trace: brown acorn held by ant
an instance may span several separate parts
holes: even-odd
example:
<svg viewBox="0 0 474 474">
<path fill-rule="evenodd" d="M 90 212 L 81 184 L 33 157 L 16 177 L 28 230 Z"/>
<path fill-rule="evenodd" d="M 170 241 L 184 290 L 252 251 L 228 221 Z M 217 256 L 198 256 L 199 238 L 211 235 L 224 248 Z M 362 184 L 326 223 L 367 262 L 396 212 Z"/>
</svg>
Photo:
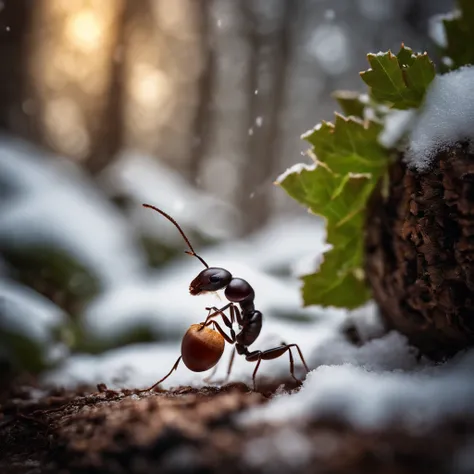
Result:
<svg viewBox="0 0 474 474">
<path fill-rule="evenodd" d="M 222 356 L 225 346 L 225 341 L 220 333 L 208 327 L 205 327 L 201 324 L 192 324 L 183 338 L 181 348 L 182 358 L 183 362 L 189 370 L 196 372 L 200 372 L 208 370 L 214 367 L 218 362 Z"/>
<path fill-rule="evenodd" d="M 203 372 L 214 367 L 214 371 L 207 379 L 212 378 L 224 351 L 225 342 L 234 345 L 224 382 L 229 378 L 235 354 L 243 355 L 248 362 L 257 362 L 252 377 L 254 390 L 256 386 L 256 375 L 262 360 L 273 360 L 288 352 L 291 375 L 296 382 L 300 382 L 295 375 L 295 367 L 292 349 L 296 349 L 306 371 L 309 370 L 299 346 L 295 344 L 285 344 L 263 351 L 259 350 L 249 351 L 248 347 L 255 342 L 261 331 L 263 314 L 254 307 L 255 292 L 249 283 L 241 278 L 233 277 L 231 273 L 225 269 L 216 267 L 210 267 L 203 258 L 196 254 L 190 242 L 177 222 L 168 214 L 154 206 L 147 204 L 142 205 L 147 208 L 153 209 L 174 224 L 188 246 L 187 254 L 195 257 L 206 267 L 190 282 L 189 291 L 191 295 L 198 295 L 207 292 L 223 291 L 229 303 L 221 308 L 211 307 L 205 309 L 209 311 L 206 321 L 191 326 L 183 337 L 181 348 L 181 354 L 167 375 L 150 387 L 139 391 L 139 393 L 154 389 L 171 375 L 177 368 L 181 360 L 189 370 L 196 372 Z M 223 323 L 228 330 L 228 335 L 214 318 L 221 317 Z M 239 331 L 235 333 L 234 324 L 238 325 Z M 229 310 L 229 316 L 224 312 Z M 213 325 L 214 329 L 209 328 Z"/>
</svg>

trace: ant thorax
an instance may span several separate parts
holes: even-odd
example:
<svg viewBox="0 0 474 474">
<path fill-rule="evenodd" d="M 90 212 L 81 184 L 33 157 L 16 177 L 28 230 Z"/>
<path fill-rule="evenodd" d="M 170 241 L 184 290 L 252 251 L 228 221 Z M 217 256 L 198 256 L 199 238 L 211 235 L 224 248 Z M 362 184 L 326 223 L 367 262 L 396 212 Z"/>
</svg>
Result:
<svg viewBox="0 0 474 474">
<path fill-rule="evenodd" d="M 253 289 L 247 281 L 240 278 L 233 278 L 230 282 L 225 290 L 225 297 L 230 301 L 237 303 L 243 303 L 253 301 L 255 296 Z"/>
</svg>

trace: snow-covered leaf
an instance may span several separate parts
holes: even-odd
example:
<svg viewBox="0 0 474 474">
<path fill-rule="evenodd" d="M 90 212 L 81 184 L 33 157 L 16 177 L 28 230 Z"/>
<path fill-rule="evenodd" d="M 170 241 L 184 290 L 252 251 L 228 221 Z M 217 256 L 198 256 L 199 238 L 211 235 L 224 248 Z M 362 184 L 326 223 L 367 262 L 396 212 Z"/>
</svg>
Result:
<svg viewBox="0 0 474 474">
<path fill-rule="evenodd" d="M 381 127 L 373 122 L 366 123 L 354 118 L 348 119 L 337 114 L 335 124 L 325 122 L 303 136 L 312 144 L 317 158 L 315 165 L 298 167 L 284 174 L 278 181 L 288 194 L 315 213 L 325 218 L 327 222 L 327 241 L 333 248 L 324 255 L 324 260 L 318 272 L 303 277 L 303 297 L 305 305 L 318 304 L 316 305 L 356 308 L 368 300 L 369 292 L 365 285 L 362 269 L 363 259 L 363 230 L 366 204 L 380 177 L 386 170 L 388 163 L 388 152 L 377 142 Z"/>
<path fill-rule="evenodd" d="M 349 173 L 379 173 L 385 166 L 386 150 L 378 143 L 377 138 L 382 129 L 381 125 L 372 121 L 364 122 L 355 118 L 346 118 L 337 113 L 335 123 L 323 122 L 312 130 L 304 134 L 303 138 L 313 145 L 313 150 L 319 161 L 324 163 L 335 173 L 343 175 Z"/>
<path fill-rule="evenodd" d="M 435 77 L 435 66 L 426 53 L 422 54 L 414 54 L 412 50 L 403 45 L 396 56 L 390 51 L 367 55 L 371 68 L 361 73 L 361 77 L 370 88 L 373 98 L 378 101 L 389 103 L 393 108 L 401 109 L 418 108 L 422 102 L 428 86 Z"/>
</svg>

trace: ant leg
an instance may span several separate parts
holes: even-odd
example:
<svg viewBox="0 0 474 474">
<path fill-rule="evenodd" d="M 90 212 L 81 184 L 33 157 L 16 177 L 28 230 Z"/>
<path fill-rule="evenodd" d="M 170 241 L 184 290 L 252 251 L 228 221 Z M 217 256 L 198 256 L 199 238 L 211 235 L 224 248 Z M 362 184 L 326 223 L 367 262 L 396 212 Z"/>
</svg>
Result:
<svg viewBox="0 0 474 474">
<path fill-rule="evenodd" d="M 261 357 L 258 357 L 257 364 L 254 370 L 252 377 L 253 383 L 253 388 L 255 392 L 257 388 L 256 383 L 256 375 L 259 367 L 261 363 Z M 259 350 L 258 352 L 260 352 Z"/>
<path fill-rule="evenodd" d="M 308 367 L 302 355 L 302 352 L 297 344 L 286 344 L 270 349 L 263 351 L 255 351 L 251 352 L 246 355 L 246 360 L 251 362 L 256 361 L 258 362 L 253 374 L 254 391 L 256 386 L 255 380 L 256 374 L 262 360 L 272 360 L 280 357 L 287 352 L 289 352 L 290 372 L 292 377 L 295 381 L 300 382 L 300 380 L 295 376 L 294 371 L 294 359 L 291 350 L 292 347 L 296 347 L 307 372 L 309 372 Z"/>
<path fill-rule="evenodd" d="M 225 378 L 221 381 L 216 381 L 215 383 L 222 385 L 226 384 L 230 376 L 230 374 L 232 369 L 236 351 L 235 347 L 234 345 L 231 355 Z M 209 382 L 215 374 L 215 373 L 217 369 L 217 364 L 210 376 L 206 377 L 203 382 L 209 383 Z"/>
<path fill-rule="evenodd" d="M 227 383 L 228 379 L 229 379 L 235 357 L 236 349 L 234 345 L 232 352 L 228 367 L 226 376 L 222 383 L 223 384 Z"/>
<path fill-rule="evenodd" d="M 214 376 L 217 370 L 219 364 L 216 364 L 213 369 L 210 375 L 204 378 L 203 381 L 205 384 L 210 383 L 211 380 Z"/>
<path fill-rule="evenodd" d="M 230 336 L 228 336 L 216 321 L 211 321 L 209 324 L 213 323 L 215 328 L 229 344 L 234 344 L 235 342 L 235 335 L 232 330 L 232 335 Z"/>
<path fill-rule="evenodd" d="M 296 347 L 297 350 L 301 360 L 305 368 L 307 373 L 310 371 L 303 355 L 301 350 L 297 344 L 290 345 Z"/>
<path fill-rule="evenodd" d="M 172 373 L 172 372 L 176 370 L 182 358 L 182 356 L 180 356 L 177 360 L 168 374 L 157 382 L 151 386 L 145 389 L 140 390 L 136 393 L 141 393 L 152 390 L 160 384 L 169 377 Z"/>
<path fill-rule="evenodd" d="M 235 332 L 233 328 L 233 325 L 235 321 L 234 311 L 235 307 L 230 305 L 230 321 L 229 319 L 222 310 L 220 310 L 214 307 L 208 308 L 209 312 L 215 309 L 216 311 L 215 313 L 208 315 L 205 322 L 201 325 L 200 331 L 204 327 L 209 325 L 214 322 L 214 320 L 209 319 L 215 315 L 220 315 L 222 318 L 224 323 L 230 330 L 231 335 L 233 342 L 229 342 L 234 344 L 235 340 Z"/>
<path fill-rule="evenodd" d="M 235 318 L 234 319 L 234 314 L 232 310 L 233 306 L 229 306 L 230 314 L 230 318 L 223 312 L 224 311 L 215 307 L 206 307 L 205 309 L 209 311 L 209 312 L 214 311 L 216 311 L 213 313 L 208 315 L 207 319 L 206 317 L 206 323 L 209 320 L 218 316 L 221 316 L 225 325 L 230 328 L 234 322 Z"/>
<path fill-rule="evenodd" d="M 232 302 L 219 309 L 215 307 L 207 307 L 206 310 L 210 311 L 208 312 L 215 311 L 211 314 L 208 314 L 208 315 L 204 324 L 204 325 L 208 325 L 210 320 L 215 317 L 221 315 L 223 319 L 226 326 L 231 327 L 233 322 L 233 314 L 231 310 L 231 316 L 232 322 L 228 320 L 230 319 L 225 315 L 224 311 L 229 308 L 233 308 L 234 302 L 233 304 Z"/>
</svg>

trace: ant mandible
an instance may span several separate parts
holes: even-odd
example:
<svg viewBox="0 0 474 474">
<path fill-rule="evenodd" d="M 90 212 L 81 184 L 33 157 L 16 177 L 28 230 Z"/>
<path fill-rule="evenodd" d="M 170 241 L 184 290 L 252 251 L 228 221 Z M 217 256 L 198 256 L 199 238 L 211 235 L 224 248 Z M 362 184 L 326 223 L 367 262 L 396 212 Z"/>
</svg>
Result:
<svg viewBox="0 0 474 474">
<path fill-rule="evenodd" d="M 169 377 L 177 368 L 181 360 L 189 370 L 196 372 L 206 371 L 216 366 L 223 354 L 225 342 L 234 345 L 227 372 L 225 381 L 229 378 L 235 354 L 244 355 L 247 361 L 257 363 L 252 376 L 254 391 L 256 387 L 256 375 L 262 360 L 270 360 L 278 358 L 288 352 L 290 365 L 290 373 L 294 380 L 299 382 L 294 373 L 295 366 L 292 348 L 296 348 L 307 373 L 309 370 L 299 346 L 295 344 L 285 344 L 263 351 L 257 350 L 249 351 L 248 347 L 255 342 L 261 332 L 262 324 L 262 313 L 254 308 L 255 292 L 248 282 L 240 278 L 234 277 L 226 269 L 215 267 L 210 267 L 194 250 L 190 242 L 177 222 L 165 212 L 153 205 L 143 204 L 144 207 L 152 209 L 159 213 L 175 225 L 189 248 L 185 253 L 195 257 L 206 267 L 190 284 L 189 290 L 191 295 L 198 295 L 205 292 L 214 292 L 225 288 L 225 296 L 229 303 L 219 309 L 215 307 L 206 308 L 209 312 L 205 322 L 191 325 L 183 338 L 181 348 L 181 354 L 167 375 L 150 387 L 139 392 L 151 391 Z M 229 330 L 230 336 L 226 333 L 214 318 L 222 316 L 222 321 Z M 236 321 L 240 331 L 236 334 L 233 328 Z M 230 318 L 223 312 L 229 309 Z M 214 330 L 209 327 L 212 323 Z"/>
</svg>

